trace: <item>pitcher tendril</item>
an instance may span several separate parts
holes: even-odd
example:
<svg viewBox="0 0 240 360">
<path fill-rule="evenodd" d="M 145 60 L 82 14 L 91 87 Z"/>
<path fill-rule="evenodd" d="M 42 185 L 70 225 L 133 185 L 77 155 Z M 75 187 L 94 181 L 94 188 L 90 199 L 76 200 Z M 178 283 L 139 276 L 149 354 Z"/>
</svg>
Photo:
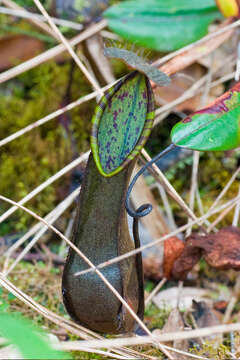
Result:
<svg viewBox="0 0 240 360">
<path fill-rule="evenodd" d="M 144 165 L 134 177 L 128 188 L 126 197 L 125 206 L 127 211 L 130 216 L 134 218 L 138 218 L 143 217 L 149 214 L 152 210 L 152 205 L 150 204 L 145 204 L 141 205 L 135 212 L 132 208 L 131 210 L 130 201 L 130 196 L 133 188 L 136 182 L 140 176 L 144 173 L 147 168 L 164 156 L 176 147 L 177 146 L 172 143 L 164 150 L 160 153 L 156 155 L 153 159 Z"/>
</svg>

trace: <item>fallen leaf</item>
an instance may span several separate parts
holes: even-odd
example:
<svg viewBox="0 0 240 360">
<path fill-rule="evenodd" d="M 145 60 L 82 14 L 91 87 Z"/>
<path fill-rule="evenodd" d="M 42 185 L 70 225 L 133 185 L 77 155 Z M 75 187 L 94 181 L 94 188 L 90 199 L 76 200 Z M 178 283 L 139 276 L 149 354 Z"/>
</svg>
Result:
<svg viewBox="0 0 240 360">
<path fill-rule="evenodd" d="M 232 57 L 236 48 L 236 39 L 234 33 L 233 35 L 229 37 L 227 41 L 220 46 L 215 50 L 214 51 L 214 56 L 212 56 L 212 53 L 206 56 L 199 59 L 198 58 L 198 63 L 204 66 L 208 69 L 210 69 L 210 67 L 213 73 L 221 72 L 221 76 L 225 75 L 230 72 L 235 70 L 234 69 L 235 64 L 230 61 L 227 65 L 223 67 L 222 64 L 226 64 L 226 60 L 228 59 L 230 60 Z M 223 91 L 217 96 L 220 96 L 225 91 Z M 221 89 L 225 89 L 225 87 L 221 85 Z M 217 28 L 213 30 L 216 32 Z M 210 93 L 212 93 L 212 90 L 210 90 Z"/>
<path fill-rule="evenodd" d="M 143 257 L 143 266 L 144 276 L 145 278 L 154 280 L 158 281 L 163 278 L 162 269 L 162 262 L 158 260 L 159 259 L 155 256 L 146 256 L 148 257 Z"/>
<path fill-rule="evenodd" d="M 179 257 L 174 263 L 172 271 L 172 276 L 176 279 L 184 279 L 187 274 L 200 259 L 203 256 L 207 263 L 211 266 L 217 269 L 225 270 L 229 269 L 240 270 L 240 229 L 236 227 L 231 226 L 224 228 L 214 234 L 210 234 L 206 236 L 202 236 L 194 234 L 187 238 L 183 251 Z"/>
<path fill-rule="evenodd" d="M 224 313 L 228 304 L 228 302 L 224 300 L 218 300 L 220 301 L 216 301 L 213 305 L 215 310 L 218 310 L 216 311 L 220 312 Z"/>
<path fill-rule="evenodd" d="M 190 309 L 192 305 L 192 300 L 200 301 L 202 300 L 210 294 L 209 291 L 204 289 L 192 287 L 184 287 L 181 291 L 178 287 L 172 287 L 172 288 L 165 290 L 159 292 L 153 299 L 154 304 L 159 308 L 162 309 L 176 308 L 178 304 L 179 293 L 179 289 L 180 291 L 179 307 L 181 311 L 182 310 Z"/>
<path fill-rule="evenodd" d="M 178 259 L 182 252 L 184 248 L 184 244 L 179 238 L 175 237 L 172 237 L 164 241 L 164 253 L 163 270 L 163 274 L 167 279 L 171 279 L 171 274 L 174 262 Z"/>
<path fill-rule="evenodd" d="M 175 279 L 185 279 L 189 271 L 191 271 L 194 265 L 197 264 L 200 259 L 202 255 L 202 250 L 199 248 L 195 246 L 195 238 L 200 236 L 196 235 L 198 234 L 194 234 L 192 235 L 186 239 L 185 246 L 181 254 L 177 260 L 174 263 L 172 270 L 172 277 Z"/>
<path fill-rule="evenodd" d="M 168 86 L 168 91 L 161 87 L 154 87 L 154 93 L 157 105 L 163 105 L 173 101 L 184 94 L 195 82 L 205 75 L 206 71 L 203 66 L 198 64 L 194 64 L 183 70 L 180 74 L 172 75 L 171 82 Z M 174 108 L 179 111 L 192 112 L 196 110 L 200 105 L 201 95 L 197 94 L 190 99 L 183 101 Z"/>
<path fill-rule="evenodd" d="M 44 50 L 44 43 L 38 39 L 28 36 L 18 34 L 20 35 L 8 35 L 0 38 L 0 55 L 1 53 L 0 62 L 0 71 L 7 69 L 13 66 L 18 62 L 22 62 L 31 58 L 38 54 Z"/>
<path fill-rule="evenodd" d="M 207 263 L 211 266 L 215 268 L 225 270 L 229 269 L 240 270 L 240 229 L 236 227 L 229 226 L 220 230 L 218 233 L 209 235 L 204 238 L 204 243 L 201 238 L 196 240 L 196 246 L 202 247 L 204 251 L 204 257 Z"/>
<path fill-rule="evenodd" d="M 220 323 L 219 318 L 217 315 L 209 305 L 204 301 L 199 301 L 193 300 L 192 303 L 193 309 L 193 313 L 192 313 L 198 327 L 201 328 L 208 327 L 221 324 Z"/>
<path fill-rule="evenodd" d="M 220 323 L 220 315 L 222 315 L 213 309 L 204 301 L 197 302 L 194 299 L 192 303 L 194 311 L 192 313 L 194 319 L 198 328 L 202 328 L 219 325 Z M 223 339 L 222 334 L 214 334 L 201 338 L 205 341 L 211 342 L 215 348 L 218 348 L 222 343 Z"/>
<path fill-rule="evenodd" d="M 176 308 L 171 311 L 171 312 L 163 329 L 157 329 L 153 331 L 153 335 L 160 335 L 164 333 L 167 333 L 179 331 L 183 331 L 184 329 L 184 322 L 182 317 L 178 309 Z M 165 344 L 171 346 L 175 349 L 181 350 L 184 351 L 188 351 L 189 347 L 189 345 L 188 340 L 173 340 L 175 341 L 168 342 Z M 175 360 L 188 360 L 189 358 L 181 354 L 174 352 L 169 351 L 169 353 L 173 355 L 174 359 Z"/>
</svg>

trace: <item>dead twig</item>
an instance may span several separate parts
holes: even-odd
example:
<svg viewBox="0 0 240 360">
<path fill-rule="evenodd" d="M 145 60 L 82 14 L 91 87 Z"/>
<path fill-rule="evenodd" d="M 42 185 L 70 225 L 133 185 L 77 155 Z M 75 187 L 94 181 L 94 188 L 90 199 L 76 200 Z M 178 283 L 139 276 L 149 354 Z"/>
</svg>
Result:
<svg viewBox="0 0 240 360">
<path fill-rule="evenodd" d="M 29 23 L 30 22 L 42 30 L 46 33 L 57 40 L 58 40 L 57 36 L 51 28 L 41 20 L 34 17 L 30 17 L 32 18 L 28 18 Z M 1 0 L 1 3 L 8 7 L 9 8 L 17 11 L 26 12 L 25 9 L 20 6 L 13 1 L 11 0 Z"/>
</svg>

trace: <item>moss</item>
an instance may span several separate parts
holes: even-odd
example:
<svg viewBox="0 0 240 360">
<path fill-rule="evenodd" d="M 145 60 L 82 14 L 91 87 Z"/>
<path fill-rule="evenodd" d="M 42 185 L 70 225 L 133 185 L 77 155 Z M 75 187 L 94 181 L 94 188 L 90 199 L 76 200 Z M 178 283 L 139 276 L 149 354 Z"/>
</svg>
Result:
<svg viewBox="0 0 240 360">
<path fill-rule="evenodd" d="M 34 265 L 25 261 L 21 261 L 13 270 L 7 278 L 16 285 L 19 289 L 26 293 L 36 301 L 50 310 L 61 315 L 67 316 L 62 303 L 61 294 L 61 274 L 51 270 L 51 267 L 41 262 L 38 262 Z M 1 288 L 0 297 L 0 304 L 8 304 L 7 311 L 11 311 L 17 312 L 30 319 L 38 325 L 47 327 L 49 330 L 57 327 L 53 323 L 44 318 L 36 312 L 31 309 L 26 305 L 25 305 L 12 294 Z M 10 264 L 13 263 L 11 259 Z"/>
<path fill-rule="evenodd" d="M 200 350 L 196 348 L 190 349 L 189 351 L 194 354 L 199 356 L 203 356 L 208 358 L 209 359 L 220 360 L 224 360 L 230 358 L 229 355 L 229 350 L 230 350 L 227 346 L 222 344 L 220 345 L 216 348 L 216 343 L 207 341 L 202 345 Z"/>
<path fill-rule="evenodd" d="M 70 162 L 73 157 L 72 145 L 73 139 L 56 118 L 11 142 L 0 149 L 0 193 L 14 200 L 19 200 L 25 196 L 32 190 Z M 23 74 L 13 81 L 8 83 L 3 87 L 0 105 L 0 133 L 2 139 L 49 114 L 63 106 L 65 94 L 69 79 L 70 63 L 59 65 L 54 62 L 49 62 Z M 76 139 L 76 153 L 84 151 L 89 147 L 90 120 L 95 103 L 92 101 L 74 109 L 68 113 L 70 126 Z M 30 202 L 30 207 L 40 215 L 44 215 L 53 208 L 57 200 L 56 189 L 66 180 L 66 176 L 56 183 L 48 187 Z M 79 69 L 75 70 L 72 86 L 73 100 L 88 93 L 90 89 Z M 12 217 L 13 221 L 7 228 L 0 225 L 0 232 L 25 230 L 29 223 L 29 215 L 19 211 Z M 0 213 L 4 212 L 9 207 L 5 203 L 1 208 Z"/>
<path fill-rule="evenodd" d="M 146 320 L 148 328 L 152 329 L 157 328 L 162 328 L 167 320 L 170 313 L 170 309 L 160 309 L 156 306 L 154 304 L 150 304 L 145 310 L 145 315 L 144 319 Z"/>
</svg>

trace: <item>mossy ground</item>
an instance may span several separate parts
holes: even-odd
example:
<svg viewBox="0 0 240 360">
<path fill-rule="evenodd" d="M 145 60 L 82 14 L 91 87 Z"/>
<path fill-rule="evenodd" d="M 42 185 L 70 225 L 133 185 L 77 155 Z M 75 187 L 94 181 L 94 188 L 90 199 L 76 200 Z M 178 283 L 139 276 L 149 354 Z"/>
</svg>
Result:
<svg viewBox="0 0 240 360">
<path fill-rule="evenodd" d="M 45 307 L 49 310 L 57 314 L 66 318 L 70 318 L 66 312 L 62 302 L 61 283 L 62 267 L 53 266 L 51 263 L 47 264 L 40 261 L 33 264 L 25 261 L 21 261 L 8 276 L 9 280 L 34 300 Z M 4 311 L 18 313 L 34 322 L 37 325 L 43 327 L 47 333 L 52 333 L 59 337 L 60 340 L 78 340 L 77 336 L 71 334 L 62 329 L 62 331 L 59 331 L 59 327 L 24 304 L 13 295 L 2 288 L 0 288 L 0 311 Z M 146 321 L 151 328 L 162 328 L 168 316 L 169 312 L 165 311 L 160 311 L 155 305 L 150 305 L 146 311 Z M 75 351 L 70 353 L 73 360 L 84 359 L 102 359 L 102 356 L 98 354 Z M 149 355 L 158 357 L 160 359 L 162 355 L 160 351 L 149 346 L 136 346 L 134 349 L 139 352 L 143 352 Z M 3 265 L 3 258 L 0 265 Z M 12 261 L 8 264 L 10 265 Z"/>
<path fill-rule="evenodd" d="M 77 154 L 83 152 L 89 148 L 89 137 L 91 116 L 94 106 L 94 102 L 89 102 L 70 111 L 64 119 L 56 118 L 11 142 L 0 149 L 0 171 L 1 175 L 0 188 L 0 193 L 17 201 L 25 196 L 36 187 L 73 160 L 73 143 Z M 21 75 L 10 84 L 5 85 L 1 91 L 0 114 L 0 133 L 3 138 L 55 111 L 64 105 L 66 90 L 68 85 L 71 63 L 57 64 L 52 61 Z M 48 213 L 61 199 L 57 190 L 64 184 L 69 183 L 69 173 L 66 176 L 53 185 L 48 187 L 30 202 L 29 207 L 42 216 Z M 13 232 L 25 231 L 30 221 L 29 215 L 19 211 L 7 222 L 0 226 L 0 234 L 4 235 Z M 75 69 L 71 85 L 72 101 L 90 92 L 90 87 L 82 77 L 79 69 Z M 0 213 L 4 212 L 9 205 L 1 207 Z"/>
<path fill-rule="evenodd" d="M 50 263 L 37 262 L 34 264 L 27 262 L 21 261 L 10 274 L 8 279 L 37 302 L 44 306 L 51 311 L 69 319 L 69 315 L 65 311 L 62 301 L 61 288 L 61 282 L 62 266 L 55 267 Z M 55 334 L 61 340 L 78 340 L 77 336 L 70 334 L 42 316 L 25 305 L 12 294 L 0 287 L 0 311 L 4 311 L 18 313 L 31 320 L 37 325 L 43 327 L 46 332 Z M 230 342 L 227 334 L 224 339 L 224 343 L 220 347 L 216 348 L 214 342 L 208 341 L 200 349 L 195 346 L 189 350 L 194 354 L 212 359 L 222 360 L 227 359 L 230 349 Z M 156 305 L 150 304 L 145 311 L 144 321 L 150 330 L 162 329 L 168 318 L 171 309 L 159 309 Z M 198 281 L 203 281 L 208 279 L 222 286 L 224 284 L 217 282 L 216 278 L 221 279 L 221 276 L 225 275 L 225 286 L 230 290 L 233 286 L 236 280 L 237 272 L 232 273 L 230 272 L 213 272 L 204 262 L 199 270 L 199 276 Z M 158 349 L 145 345 L 133 347 L 135 350 L 155 357 L 161 359 L 162 355 Z M 70 353 L 71 358 L 75 360 L 82 359 L 102 359 L 102 356 L 98 354 L 75 351 Z M 238 321 L 239 315 L 239 304 L 237 303 L 234 309 L 231 321 Z M 146 293 L 156 284 L 148 282 L 144 285 Z M 235 333 L 235 345 L 240 341 L 239 335 Z M 227 275 L 229 275 L 229 279 L 227 282 Z"/>
</svg>

